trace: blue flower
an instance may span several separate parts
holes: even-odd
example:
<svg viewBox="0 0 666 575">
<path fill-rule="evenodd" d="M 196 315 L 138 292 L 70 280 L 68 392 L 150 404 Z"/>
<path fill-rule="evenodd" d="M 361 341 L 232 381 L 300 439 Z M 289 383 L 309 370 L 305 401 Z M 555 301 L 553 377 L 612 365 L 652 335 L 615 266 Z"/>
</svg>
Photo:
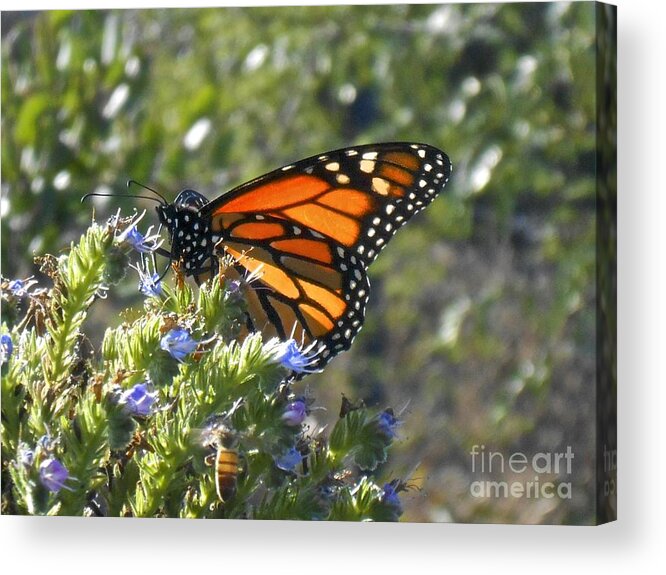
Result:
<svg viewBox="0 0 666 575">
<path fill-rule="evenodd" d="M 9 281 L 7 288 L 11 291 L 14 296 L 21 297 L 26 295 L 25 284 L 23 280 L 18 279 Z"/>
<path fill-rule="evenodd" d="M 235 295 L 239 292 L 242 285 L 242 284 L 241 280 L 232 280 L 225 283 L 225 288 L 227 293 L 231 295 Z"/>
<path fill-rule="evenodd" d="M 48 432 L 40 437 L 37 441 L 37 448 L 42 452 L 49 453 L 53 451 L 56 447 L 57 441 L 52 438 Z"/>
<path fill-rule="evenodd" d="M 185 357 L 196 350 L 199 342 L 193 339 L 187 330 L 178 328 L 169 331 L 161 340 L 160 345 L 161 349 L 167 351 L 173 358 L 182 363 Z"/>
<path fill-rule="evenodd" d="M 395 511 L 398 516 L 402 515 L 403 511 L 401 501 L 397 493 L 397 491 L 393 483 L 386 483 L 383 488 L 382 502 L 386 505 L 390 507 Z"/>
<path fill-rule="evenodd" d="M 34 461 L 35 454 L 33 450 L 29 448 L 28 444 L 22 443 L 19 446 L 18 453 L 17 462 L 24 467 L 27 468 L 31 467 Z"/>
<path fill-rule="evenodd" d="M 130 389 L 123 392 L 120 396 L 119 404 L 123 406 L 124 410 L 131 415 L 141 417 L 147 417 L 152 413 L 157 396 L 157 392 L 149 392 L 149 385 L 145 383 L 135 385 Z"/>
<path fill-rule="evenodd" d="M 10 281 L 7 286 L 8 290 L 16 297 L 21 298 L 27 295 L 29 288 L 38 283 L 36 280 L 32 279 L 32 276 L 24 280 L 18 279 Z"/>
<path fill-rule="evenodd" d="M 141 293 L 148 297 L 158 297 L 162 295 L 162 287 L 159 274 L 155 272 L 151 274 L 149 272 L 140 270 L 137 267 L 139 274 L 139 283 L 138 288 Z"/>
<path fill-rule="evenodd" d="M 281 419 L 286 425 L 293 426 L 301 425 L 305 419 L 307 414 L 307 408 L 305 402 L 301 399 L 297 399 L 297 400 L 290 402 L 286 407 L 281 417 Z"/>
<path fill-rule="evenodd" d="M 43 486 L 47 488 L 49 491 L 57 493 L 63 488 L 71 489 L 65 486 L 65 482 L 69 477 L 69 472 L 56 458 L 49 458 L 41 462 L 39 469 L 40 480 Z"/>
<path fill-rule="evenodd" d="M 135 226 L 132 226 L 129 231 L 125 239 L 133 248 L 141 253 L 149 253 L 153 251 L 158 247 L 159 237 L 158 235 L 149 236 L 152 226 L 148 228 L 146 236 L 142 235 Z"/>
<path fill-rule="evenodd" d="M 159 234 L 150 235 L 153 226 L 149 227 L 145 236 L 139 232 L 136 225 L 141 219 L 145 213 L 135 219 L 133 223 L 118 236 L 118 241 L 127 243 L 140 253 L 151 253 L 161 246 L 163 240 Z"/>
<path fill-rule="evenodd" d="M 315 364 L 317 360 L 317 356 L 325 348 L 322 346 L 313 352 L 313 348 L 317 346 L 318 342 L 314 342 L 302 350 L 295 340 L 291 338 L 283 342 L 275 338 L 267 344 L 272 354 L 272 359 L 287 369 L 291 370 L 298 373 L 312 373 L 322 371 L 318 369 L 311 369 L 311 366 Z"/>
<path fill-rule="evenodd" d="M 396 428 L 400 425 L 400 421 L 395 416 L 392 409 L 387 409 L 378 415 L 374 421 L 380 433 L 385 436 L 386 439 L 393 439 L 396 435 Z"/>
<path fill-rule="evenodd" d="M 139 290 L 145 295 L 151 297 L 158 297 L 162 295 L 162 288 L 159 274 L 155 273 L 149 276 L 147 275 L 140 277 Z"/>
<path fill-rule="evenodd" d="M 7 334 L 3 334 L 0 338 L 0 364 L 3 364 L 8 361 L 12 354 L 13 350 L 13 343 L 11 337 Z"/>
<path fill-rule="evenodd" d="M 301 462 L 303 457 L 299 451 L 294 448 L 292 448 L 284 454 L 278 457 L 274 458 L 275 463 L 278 468 L 285 471 L 294 471 L 294 468 Z"/>
<path fill-rule="evenodd" d="M 138 288 L 141 293 L 148 297 L 158 297 L 162 295 L 161 276 L 156 272 L 151 273 L 150 268 L 150 258 L 142 257 L 142 263 L 139 265 L 131 265 L 129 266 L 136 270 L 139 276 L 139 281 Z"/>
</svg>

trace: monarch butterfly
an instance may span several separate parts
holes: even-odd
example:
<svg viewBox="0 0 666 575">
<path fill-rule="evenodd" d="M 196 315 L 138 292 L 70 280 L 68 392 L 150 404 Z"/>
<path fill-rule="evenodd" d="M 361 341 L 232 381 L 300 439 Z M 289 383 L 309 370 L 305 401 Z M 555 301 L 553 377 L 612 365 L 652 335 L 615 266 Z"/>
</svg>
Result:
<svg viewBox="0 0 666 575">
<path fill-rule="evenodd" d="M 382 143 L 351 147 L 317 155 L 283 167 L 246 183 L 211 201 L 192 189 L 182 190 L 173 203 L 161 203 L 157 207 L 159 220 L 168 229 L 171 245 L 168 258 L 181 261 L 185 274 L 193 277 L 199 284 L 221 269 L 226 281 L 239 281 L 247 302 L 246 328 L 250 331 L 261 331 L 265 337 L 292 338 L 310 346 L 316 342 L 321 351 L 311 367 L 321 369 L 335 356 L 349 347 L 362 326 L 370 286 L 366 270 L 398 228 L 429 204 L 448 181 L 452 166 L 445 152 L 428 145 L 411 143 Z"/>
</svg>

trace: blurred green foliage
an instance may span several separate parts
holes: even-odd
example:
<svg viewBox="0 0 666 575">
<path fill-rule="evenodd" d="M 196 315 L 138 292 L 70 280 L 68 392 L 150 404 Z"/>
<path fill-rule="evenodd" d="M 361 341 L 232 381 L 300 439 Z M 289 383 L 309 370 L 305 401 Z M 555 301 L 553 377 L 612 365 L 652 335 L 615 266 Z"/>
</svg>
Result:
<svg viewBox="0 0 666 575">
<path fill-rule="evenodd" d="M 122 192 L 129 176 L 172 196 L 181 188 L 192 187 L 211 197 L 273 168 L 329 149 L 375 141 L 412 140 L 439 146 L 451 156 L 455 168 L 447 192 L 395 238 L 370 271 L 373 288 L 364 329 L 350 352 L 333 362 L 324 373 L 307 379 L 323 405 L 337 406 L 341 391 L 372 404 L 407 404 L 399 472 L 407 474 L 419 463 L 413 479 L 422 489 L 405 502 L 405 519 L 422 520 L 557 522 L 590 523 L 593 519 L 593 484 L 595 340 L 595 13 L 593 3 L 418 5 L 4 13 L 2 36 L 2 273 L 9 278 L 32 274 L 32 255 L 66 246 L 89 223 L 91 208 L 78 203 L 84 192 Z M 480 501 L 469 498 L 469 448 L 482 443 L 504 450 L 543 451 L 572 446 L 577 454 L 572 501 Z M 119 198 L 97 202 L 95 209 L 103 216 L 140 203 Z"/>
</svg>

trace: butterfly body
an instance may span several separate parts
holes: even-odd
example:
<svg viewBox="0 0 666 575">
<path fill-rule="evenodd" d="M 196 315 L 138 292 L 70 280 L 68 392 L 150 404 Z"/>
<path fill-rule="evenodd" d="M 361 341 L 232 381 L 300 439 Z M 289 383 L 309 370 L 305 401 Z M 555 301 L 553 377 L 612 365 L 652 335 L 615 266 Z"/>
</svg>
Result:
<svg viewBox="0 0 666 575">
<path fill-rule="evenodd" d="M 213 240 L 208 219 L 202 216 L 200 211 L 209 201 L 205 196 L 193 190 L 186 189 L 179 193 L 175 201 L 171 204 L 157 206 L 158 217 L 161 223 L 166 226 L 170 236 L 171 244 L 171 259 L 177 260 L 182 258 L 186 275 L 200 274 L 206 271 L 212 271 L 216 264 L 213 255 Z"/>
<path fill-rule="evenodd" d="M 242 185 L 211 201 L 193 190 L 183 190 L 172 204 L 157 206 L 159 220 L 168 228 L 172 244 L 169 257 L 182 261 L 185 273 L 200 283 L 220 270 L 220 259 L 228 263 L 221 270 L 227 279 L 241 282 L 248 305 L 247 329 L 262 331 L 266 337 L 293 338 L 305 344 L 319 342 L 323 348 L 315 367 L 322 368 L 337 354 L 347 349 L 362 326 L 369 289 L 367 269 L 397 230 L 415 214 L 425 208 L 445 185 L 452 169 L 448 157 L 438 149 L 423 144 L 391 143 L 359 146 L 325 153 L 289 165 Z"/>
</svg>

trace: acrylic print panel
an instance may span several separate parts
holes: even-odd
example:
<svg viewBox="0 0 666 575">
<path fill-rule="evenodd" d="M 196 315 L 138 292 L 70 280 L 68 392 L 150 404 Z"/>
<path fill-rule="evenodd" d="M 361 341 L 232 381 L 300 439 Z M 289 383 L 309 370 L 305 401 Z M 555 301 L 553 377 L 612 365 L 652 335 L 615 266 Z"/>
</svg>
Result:
<svg viewBox="0 0 666 575">
<path fill-rule="evenodd" d="M 2 265 L 2 512 L 10 514 L 432 522 L 593 524 L 614 518 L 615 487 L 614 10 L 594 3 L 574 3 L 358 6 L 3 12 Z"/>
</svg>

